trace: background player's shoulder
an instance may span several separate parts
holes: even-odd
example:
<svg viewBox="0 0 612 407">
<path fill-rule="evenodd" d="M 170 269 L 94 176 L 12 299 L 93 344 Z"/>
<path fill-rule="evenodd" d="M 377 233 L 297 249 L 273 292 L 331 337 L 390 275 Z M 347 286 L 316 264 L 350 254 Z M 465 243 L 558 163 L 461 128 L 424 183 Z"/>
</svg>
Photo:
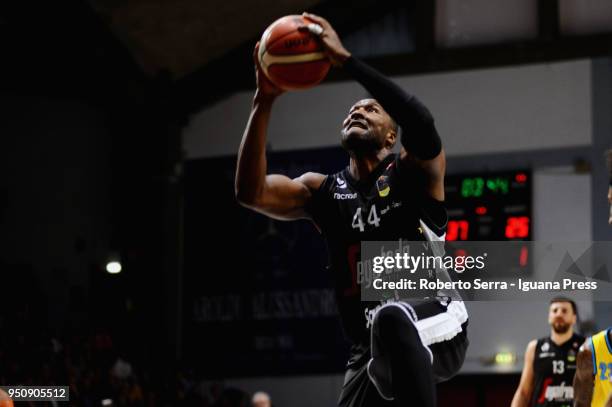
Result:
<svg viewBox="0 0 612 407">
<path fill-rule="evenodd" d="M 534 339 L 529 342 L 526 347 L 526 353 L 531 353 L 533 356 L 537 351 L 537 350 L 541 345 L 541 341 L 545 339 L 546 338 L 540 338 L 538 339 Z"/>
</svg>

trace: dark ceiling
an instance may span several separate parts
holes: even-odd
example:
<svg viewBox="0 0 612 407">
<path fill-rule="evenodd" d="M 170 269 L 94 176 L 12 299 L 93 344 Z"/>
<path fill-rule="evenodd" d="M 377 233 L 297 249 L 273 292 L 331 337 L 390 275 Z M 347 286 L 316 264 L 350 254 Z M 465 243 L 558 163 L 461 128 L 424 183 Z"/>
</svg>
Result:
<svg viewBox="0 0 612 407">
<path fill-rule="evenodd" d="M 2 63 L 0 67 L 0 89 L 4 91 L 81 97 L 93 103 L 140 103 L 153 97 L 185 116 L 230 92 L 253 87 L 252 48 L 267 25 L 282 15 L 307 10 L 327 17 L 342 37 L 357 32 L 391 14 L 396 14 L 408 5 L 415 5 L 413 30 L 417 52 L 404 52 L 371 62 L 389 75 L 450 69 L 463 69 L 477 67 L 610 54 L 610 34 L 566 38 L 558 36 L 558 9 L 542 9 L 542 17 L 538 38 L 517 43 L 470 47 L 466 49 L 435 49 L 434 38 L 434 2 L 407 2 L 400 0 L 280 0 L 262 3 L 255 0 L 82 0 L 23 0 L 3 3 L 0 7 L 0 46 L 2 50 Z M 370 35 L 376 35 L 377 30 L 365 30 Z M 539 0 L 539 4 L 549 4 L 548 0 Z"/>
<path fill-rule="evenodd" d="M 130 50 L 133 56 L 147 73 L 154 74 L 162 70 L 169 72 L 176 78 L 192 72 L 214 59 L 222 56 L 230 50 L 259 35 L 268 24 L 283 15 L 299 13 L 314 6 L 321 0 L 279 0 L 272 2 L 263 2 L 256 0 L 173 0 L 90 0 L 95 9 L 108 23 L 115 34 Z"/>
<path fill-rule="evenodd" d="M 24 93 L 81 96 L 96 103 L 148 97 L 148 92 L 164 92 L 170 90 L 188 109 L 234 89 L 253 85 L 252 48 L 266 26 L 282 15 L 308 10 L 327 17 L 341 35 L 354 31 L 401 6 L 403 2 L 396 0 L 282 0 L 266 3 L 264 8 L 257 0 L 177 0 L 173 1 L 151 0 L 64 0 L 57 2 L 42 0 L 18 1 L 0 5 L 0 42 L 3 52 L 0 68 L 0 89 Z"/>
</svg>

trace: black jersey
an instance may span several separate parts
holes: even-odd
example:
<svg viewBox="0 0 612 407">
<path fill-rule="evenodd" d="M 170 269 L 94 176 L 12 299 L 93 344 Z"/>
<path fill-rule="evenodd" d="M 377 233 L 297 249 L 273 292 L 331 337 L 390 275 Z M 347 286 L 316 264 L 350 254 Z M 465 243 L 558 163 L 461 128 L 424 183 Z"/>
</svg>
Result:
<svg viewBox="0 0 612 407">
<path fill-rule="evenodd" d="M 361 241 L 389 241 L 402 239 L 406 241 L 435 240 L 443 239 L 446 223 L 446 212 L 442 203 L 428 196 L 425 192 L 426 177 L 417 169 L 409 169 L 403 168 L 398 156 L 390 153 L 366 179 L 358 181 L 352 177 L 348 168 L 327 176 L 319 189 L 315 191 L 308 209 L 326 239 L 329 255 L 330 268 L 333 275 L 338 306 L 345 332 L 354 343 L 367 345 L 369 341 L 369 330 L 376 307 L 382 304 L 361 301 L 357 272 L 357 264 L 360 255 Z"/>
<path fill-rule="evenodd" d="M 569 340 L 560 345 L 556 345 L 549 337 L 538 340 L 536 346 L 533 365 L 535 386 L 531 402 L 531 406 L 542 406 L 571 407 L 573 404 L 573 389 L 572 385 L 576 368 L 576 359 L 579 348 L 584 341 L 584 337 L 574 334 Z"/>
</svg>

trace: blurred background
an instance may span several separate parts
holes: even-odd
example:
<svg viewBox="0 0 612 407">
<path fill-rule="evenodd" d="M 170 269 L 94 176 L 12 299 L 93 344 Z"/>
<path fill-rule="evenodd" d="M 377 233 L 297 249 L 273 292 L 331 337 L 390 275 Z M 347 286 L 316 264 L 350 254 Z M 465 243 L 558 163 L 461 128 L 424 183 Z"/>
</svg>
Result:
<svg viewBox="0 0 612 407">
<path fill-rule="evenodd" d="M 314 0 L 255 1 L 65 0 L 58 3 L 37 0 L 0 5 L 0 106 L 0 326 L 0 385 L 70 385 L 71 406 L 250 406 L 251 395 L 260 389 L 270 394 L 274 407 L 334 406 L 338 396 L 349 346 L 340 331 L 321 238 L 308 222 L 274 222 L 239 207 L 232 196 L 235 157 L 249 112 L 254 88 L 252 48 L 263 31 L 274 19 L 306 10 L 326 17 L 336 28 L 347 48 L 418 96 L 432 111 L 447 152 L 449 238 L 459 240 L 611 241 L 604 149 L 612 147 L 612 3 L 607 0 L 441 0 L 432 1 Z M 519 303 L 469 303 L 471 348 L 460 376 L 439 386 L 439 406 L 507 406 L 518 383 L 524 349 L 530 339 L 547 335 L 547 301 Z M 283 95 L 275 105 L 269 136 L 269 170 L 295 176 L 307 171 L 333 172 L 349 162 L 339 146 L 339 126 L 352 102 L 367 95 L 362 87 L 335 69 L 320 87 Z M 612 302 L 580 301 L 581 329 L 587 333 L 612 325 Z"/>
</svg>

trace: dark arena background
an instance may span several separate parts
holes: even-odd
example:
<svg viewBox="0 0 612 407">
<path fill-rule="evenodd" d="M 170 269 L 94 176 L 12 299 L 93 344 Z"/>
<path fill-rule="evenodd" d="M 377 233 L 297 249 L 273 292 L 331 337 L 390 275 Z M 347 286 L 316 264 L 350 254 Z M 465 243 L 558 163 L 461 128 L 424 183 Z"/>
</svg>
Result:
<svg viewBox="0 0 612 407">
<path fill-rule="evenodd" d="M 608 0 L 451 0 L 419 1 L 371 0 L 207 1 L 115 0 L 9 1 L 0 7 L 0 171 L 0 386 L 68 386 L 70 401 L 14 401 L 14 405 L 262 407 L 251 400 L 256 392 L 267 392 L 274 407 L 336 406 L 350 346 L 340 326 L 324 240 L 309 221 L 285 222 L 273 220 L 238 205 L 234 190 L 237 153 L 255 93 L 253 48 L 267 26 L 281 16 L 309 11 L 330 20 L 347 49 L 417 96 L 431 110 L 446 153 L 447 241 L 612 241 L 605 150 L 612 148 L 612 3 Z M 509 407 L 518 384 L 528 341 L 550 333 L 547 296 L 540 301 L 468 301 L 470 347 L 459 375 L 437 386 L 438 406 Z M 312 89 L 284 94 L 274 105 L 267 142 L 269 172 L 296 177 L 306 172 L 334 173 L 348 165 L 348 156 L 340 146 L 340 128 L 351 104 L 369 94 L 342 70 L 333 68 L 325 80 Z M 579 318 L 576 329 L 587 336 L 612 325 L 612 301 L 578 300 Z M 515 251 L 516 269 L 533 276 L 531 254 L 525 245 Z M 0 394 L 0 407 L 13 405 Z"/>
</svg>

